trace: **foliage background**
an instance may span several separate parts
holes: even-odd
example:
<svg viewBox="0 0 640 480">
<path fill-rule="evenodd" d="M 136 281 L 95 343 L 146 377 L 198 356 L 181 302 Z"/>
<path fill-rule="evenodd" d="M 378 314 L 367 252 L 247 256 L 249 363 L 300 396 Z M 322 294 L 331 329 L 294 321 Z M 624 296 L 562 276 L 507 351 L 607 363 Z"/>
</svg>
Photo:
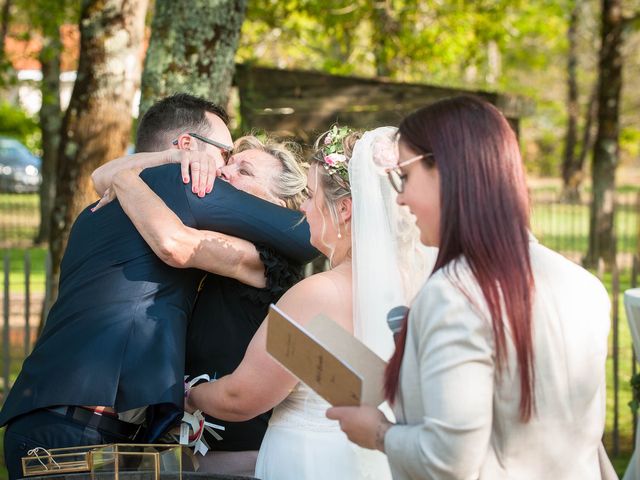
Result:
<svg viewBox="0 0 640 480">
<path fill-rule="evenodd" d="M 31 117 L 22 109 L 7 102 L 0 102 L 0 134 L 17 139 L 27 146 L 33 153 L 40 154 L 41 138 L 40 129 L 37 120 Z"/>
<path fill-rule="evenodd" d="M 332 73 L 370 77 L 382 71 L 386 77 L 397 81 L 426 83 L 472 90 L 483 89 L 523 95 L 535 101 L 536 111 L 532 116 L 524 118 L 521 128 L 523 156 L 531 174 L 557 177 L 562 156 L 563 136 L 566 120 L 566 78 L 567 32 L 570 12 L 577 0 L 542 0 L 535 2 L 516 0 L 482 0 L 474 1 L 408 0 L 368 1 L 266 0 L 250 2 L 237 55 L 237 61 L 282 68 L 315 69 Z M 640 34 L 630 30 L 626 44 L 621 126 L 621 152 L 623 165 L 636 165 L 640 148 L 640 94 L 633 84 L 640 71 L 640 58 L 636 53 L 640 45 Z M 596 80 L 600 2 L 592 0 L 580 1 L 578 80 L 583 113 Z M 638 10 L 640 3 L 631 0 L 625 5 L 629 11 Z M 380 19 L 380 11 L 385 11 L 385 19 Z"/>
</svg>

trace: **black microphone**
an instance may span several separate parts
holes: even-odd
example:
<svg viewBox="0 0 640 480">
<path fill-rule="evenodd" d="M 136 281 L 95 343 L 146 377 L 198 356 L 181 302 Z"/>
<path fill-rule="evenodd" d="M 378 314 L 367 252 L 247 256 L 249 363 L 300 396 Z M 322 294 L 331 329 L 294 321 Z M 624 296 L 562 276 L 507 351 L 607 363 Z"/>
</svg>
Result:
<svg viewBox="0 0 640 480">
<path fill-rule="evenodd" d="M 403 321 L 409 310 L 408 306 L 401 305 L 391 308 L 387 315 L 387 322 L 390 329 L 393 333 L 394 341 L 400 332 L 403 325 Z"/>
</svg>

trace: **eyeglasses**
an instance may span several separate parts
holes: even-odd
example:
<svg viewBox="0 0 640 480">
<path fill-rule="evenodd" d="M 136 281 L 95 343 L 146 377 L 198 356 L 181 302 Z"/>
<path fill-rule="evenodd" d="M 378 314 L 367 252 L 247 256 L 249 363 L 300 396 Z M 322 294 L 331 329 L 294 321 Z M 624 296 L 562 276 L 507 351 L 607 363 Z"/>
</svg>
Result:
<svg viewBox="0 0 640 480">
<path fill-rule="evenodd" d="M 404 189 L 404 183 L 406 179 L 407 175 L 402 173 L 400 167 L 405 167 L 422 159 L 429 157 L 433 157 L 433 153 L 424 153 L 410 158 L 400 163 L 394 167 L 389 168 L 387 171 L 388 178 L 392 186 L 397 193 L 403 193 Z"/>
<path fill-rule="evenodd" d="M 233 152 L 233 147 L 221 143 L 203 136 L 199 134 L 190 132 L 188 135 L 194 138 L 203 142 L 214 146 L 220 149 L 222 157 L 225 162 L 226 163 Z M 173 145 L 178 145 L 179 141 L 177 139 L 172 142 Z"/>
</svg>

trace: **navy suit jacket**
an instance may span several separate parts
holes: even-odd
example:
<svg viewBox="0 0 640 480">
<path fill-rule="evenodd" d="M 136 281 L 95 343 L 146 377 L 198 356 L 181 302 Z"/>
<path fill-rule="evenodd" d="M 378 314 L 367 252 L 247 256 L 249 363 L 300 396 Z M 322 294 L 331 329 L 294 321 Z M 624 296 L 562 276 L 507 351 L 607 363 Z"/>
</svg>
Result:
<svg viewBox="0 0 640 480">
<path fill-rule="evenodd" d="M 94 213 L 85 208 L 74 223 L 61 265 L 59 296 L 48 316 L 43 332 L 11 390 L 0 413 L 0 427 L 19 415 L 38 409 L 58 405 L 110 405 L 120 412 L 148 405 L 167 404 L 182 408 L 186 326 L 204 273 L 200 270 L 171 268 L 158 259 L 140 235 L 117 202 L 113 202 Z M 275 205 L 243 192 L 220 180 L 215 183 L 213 192 L 202 199 L 191 193 L 190 186 L 182 183 L 179 165 L 167 165 L 143 171 L 142 177 L 187 226 L 217 231 L 267 245 L 297 262 L 305 263 L 318 254 L 309 243 L 308 226 L 299 213 Z"/>
</svg>

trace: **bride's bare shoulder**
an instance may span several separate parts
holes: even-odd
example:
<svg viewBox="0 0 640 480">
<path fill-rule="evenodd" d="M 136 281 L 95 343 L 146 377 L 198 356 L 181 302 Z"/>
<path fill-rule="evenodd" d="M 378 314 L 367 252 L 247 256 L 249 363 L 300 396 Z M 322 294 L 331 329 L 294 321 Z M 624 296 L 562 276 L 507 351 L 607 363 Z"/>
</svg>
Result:
<svg viewBox="0 0 640 480">
<path fill-rule="evenodd" d="M 278 306 L 291 315 L 294 316 L 304 323 L 304 319 L 309 319 L 319 313 L 326 311 L 327 307 L 337 302 L 340 296 L 344 294 L 344 290 L 341 286 L 342 282 L 340 277 L 332 271 L 323 272 L 307 277 L 289 289 L 281 298 L 278 302 Z M 350 293 L 350 286 L 347 293 Z"/>
<path fill-rule="evenodd" d="M 320 300 L 324 302 L 329 297 L 337 292 L 338 288 L 337 284 L 341 279 L 330 271 L 326 271 L 315 274 L 305 278 L 296 284 L 285 293 L 282 298 L 289 297 L 303 297 L 308 301 Z"/>
</svg>

